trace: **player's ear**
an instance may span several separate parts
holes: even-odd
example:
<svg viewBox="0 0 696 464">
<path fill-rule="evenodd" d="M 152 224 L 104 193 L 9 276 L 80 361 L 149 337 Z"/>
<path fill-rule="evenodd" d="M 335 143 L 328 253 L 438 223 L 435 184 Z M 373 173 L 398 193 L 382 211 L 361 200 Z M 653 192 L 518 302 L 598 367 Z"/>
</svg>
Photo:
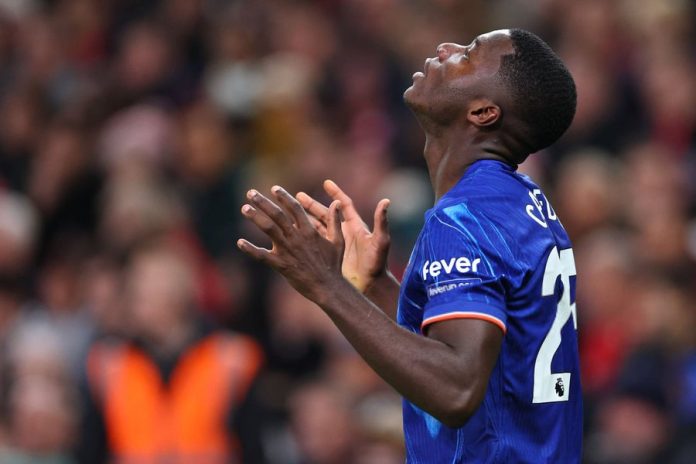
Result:
<svg viewBox="0 0 696 464">
<path fill-rule="evenodd" d="M 473 125 L 479 127 L 485 127 L 492 126 L 500 120 L 502 113 L 501 108 L 491 100 L 487 98 L 477 98 L 470 102 L 467 113 L 467 120 Z"/>
</svg>

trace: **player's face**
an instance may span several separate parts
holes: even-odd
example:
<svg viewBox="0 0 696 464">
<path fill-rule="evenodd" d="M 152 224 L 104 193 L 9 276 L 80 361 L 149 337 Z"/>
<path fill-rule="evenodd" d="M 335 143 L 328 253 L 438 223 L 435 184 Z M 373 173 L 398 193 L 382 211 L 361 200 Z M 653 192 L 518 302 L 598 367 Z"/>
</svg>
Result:
<svg viewBox="0 0 696 464">
<path fill-rule="evenodd" d="M 513 53 L 514 49 L 508 30 L 499 30 L 478 36 L 468 46 L 451 43 L 443 43 L 436 48 L 436 56 L 425 60 L 423 72 L 416 72 L 413 76 L 413 85 L 404 92 L 405 102 L 417 113 L 423 113 L 437 119 L 455 117 L 466 109 L 466 103 L 470 98 L 480 96 L 495 97 L 496 83 L 494 77 L 499 68 L 502 56 Z"/>
</svg>

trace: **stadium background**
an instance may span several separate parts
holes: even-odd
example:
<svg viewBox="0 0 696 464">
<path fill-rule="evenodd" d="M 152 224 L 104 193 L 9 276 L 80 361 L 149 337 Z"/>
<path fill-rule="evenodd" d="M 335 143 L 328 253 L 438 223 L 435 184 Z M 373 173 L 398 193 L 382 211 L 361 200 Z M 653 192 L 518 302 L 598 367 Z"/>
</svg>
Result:
<svg viewBox="0 0 696 464">
<path fill-rule="evenodd" d="M 331 177 L 345 188 L 368 219 L 378 198 L 391 197 L 392 268 L 402 270 L 431 195 L 422 162 L 422 134 L 400 95 L 440 41 L 469 42 L 476 34 L 500 27 L 526 27 L 548 40 L 565 60 L 577 81 L 579 104 L 574 124 L 558 145 L 532 157 L 521 168 L 542 184 L 573 240 L 579 277 L 577 295 L 586 408 L 585 455 L 586 463 L 696 463 L 696 222 L 696 40 L 696 2 L 684 0 L 436 0 L 210 1 L 194 0 L 0 0 L 0 462 L 25 455 L 37 462 L 72 462 L 71 450 L 85 444 L 80 427 L 85 354 L 91 338 L 108 334 L 134 335 L 138 329 L 129 315 L 124 258 L 139 243 L 157 238 L 181 256 L 195 277 L 192 299 L 199 317 L 254 336 L 263 346 L 267 363 L 254 389 L 258 430 L 271 463 L 402 463 L 399 399 L 365 366 L 319 310 L 296 295 L 274 275 L 240 255 L 234 241 L 255 235 L 240 219 L 239 208 L 249 185 L 264 189 L 275 183 L 321 196 L 321 180 Z"/>
</svg>

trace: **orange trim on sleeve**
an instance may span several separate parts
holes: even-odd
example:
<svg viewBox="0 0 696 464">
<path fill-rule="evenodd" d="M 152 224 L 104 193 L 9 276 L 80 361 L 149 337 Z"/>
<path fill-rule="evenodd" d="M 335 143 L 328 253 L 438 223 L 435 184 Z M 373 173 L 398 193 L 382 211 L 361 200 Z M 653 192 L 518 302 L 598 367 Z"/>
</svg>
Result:
<svg viewBox="0 0 696 464">
<path fill-rule="evenodd" d="M 434 316 L 424 320 L 421 325 L 421 332 L 423 332 L 424 328 L 432 323 L 455 319 L 477 319 L 486 321 L 494 324 L 500 328 L 505 335 L 507 330 L 505 325 L 502 320 L 488 314 L 476 312 L 452 312 L 438 316 Z"/>
</svg>

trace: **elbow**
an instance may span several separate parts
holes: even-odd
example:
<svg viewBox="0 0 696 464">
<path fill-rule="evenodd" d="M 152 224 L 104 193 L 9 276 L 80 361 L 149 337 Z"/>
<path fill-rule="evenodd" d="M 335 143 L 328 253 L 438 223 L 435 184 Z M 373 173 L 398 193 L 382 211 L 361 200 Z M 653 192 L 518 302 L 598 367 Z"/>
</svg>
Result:
<svg viewBox="0 0 696 464">
<path fill-rule="evenodd" d="M 478 409 L 483 399 L 483 395 L 479 395 L 469 390 L 460 390 L 458 394 L 447 403 L 440 414 L 436 418 L 444 425 L 451 428 L 459 428 L 465 425 Z"/>
<path fill-rule="evenodd" d="M 439 418 L 438 419 L 441 423 L 450 428 L 456 429 L 464 426 L 472 415 L 474 411 L 470 410 L 463 410 L 456 410 L 448 411 Z"/>
</svg>

